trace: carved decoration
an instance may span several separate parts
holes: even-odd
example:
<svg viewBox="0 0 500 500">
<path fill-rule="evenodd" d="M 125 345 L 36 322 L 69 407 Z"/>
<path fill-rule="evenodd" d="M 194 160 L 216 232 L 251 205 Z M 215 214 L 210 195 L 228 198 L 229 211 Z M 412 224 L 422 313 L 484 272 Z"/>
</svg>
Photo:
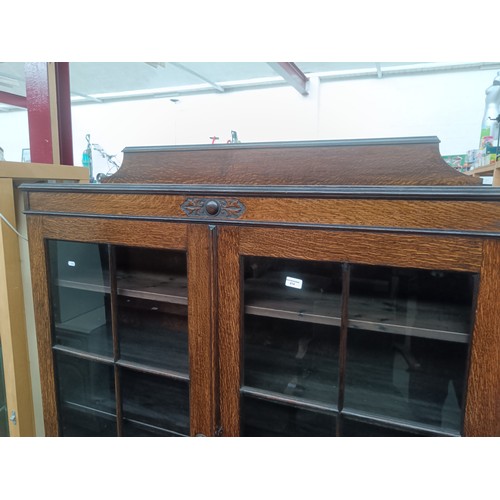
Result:
<svg viewBox="0 0 500 500">
<path fill-rule="evenodd" d="M 245 207 L 238 199 L 224 199 L 202 198 L 187 198 L 181 207 L 188 217 L 207 217 L 230 218 L 234 219 L 239 217 L 245 212 Z M 213 207 L 217 204 L 219 208 L 215 214 Z M 209 207 L 211 214 L 207 210 L 207 204 L 210 203 Z"/>
</svg>

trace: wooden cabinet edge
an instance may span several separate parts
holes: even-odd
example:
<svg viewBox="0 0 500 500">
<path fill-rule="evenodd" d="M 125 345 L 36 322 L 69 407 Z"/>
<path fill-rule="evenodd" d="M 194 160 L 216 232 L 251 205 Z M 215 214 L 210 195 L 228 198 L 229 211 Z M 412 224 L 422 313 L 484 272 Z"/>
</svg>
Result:
<svg viewBox="0 0 500 500">
<path fill-rule="evenodd" d="M 464 435 L 469 436 L 500 436 L 500 316 L 498 308 L 498 302 L 500 295 L 500 240 L 485 240 L 483 246 L 483 258 L 477 304 L 476 319 L 472 339 L 464 428 Z"/>
<path fill-rule="evenodd" d="M 41 380 L 42 400 L 44 411 L 45 436 L 52 437 L 59 435 L 59 426 L 58 422 L 54 370 L 54 362 L 52 350 L 49 304 L 48 300 L 49 294 L 46 267 L 46 255 L 43 233 L 43 217 L 27 217 L 28 228 L 33 300 L 35 311 L 35 323 L 37 335 L 37 342 Z"/>
</svg>

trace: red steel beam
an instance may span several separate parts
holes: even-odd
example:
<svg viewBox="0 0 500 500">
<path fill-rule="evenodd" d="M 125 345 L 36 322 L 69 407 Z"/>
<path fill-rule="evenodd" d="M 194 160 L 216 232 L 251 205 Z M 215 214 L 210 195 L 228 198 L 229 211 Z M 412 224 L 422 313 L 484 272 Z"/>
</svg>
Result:
<svg viewBox="0 0 500 500">
<path fill-rule="evenodd" d="M 26 108 L 27 107 L 26 98 L 26 97 L 21 96 L 2 91 L 0 91 L 0 103 L 2 103 L 14 106 Z"/>
<path fill-rule="evenodd" d="M 70 86 L 70 81 L 69 62 L 59 62 L 55 64 L 57 109 L 60 157 L 60 163 L 64 165 L 73 165 L 73 147 L 72 128 L 71 109 Z"/>
<path fill-rule="evenodd" d="M 31 161 L 37 163 L 53 163 L 53 154 L 50 101 L 49 88 L 48 63 L 42 62 L 30 62 L 25 64 L 26 88 L 26 98 L 27 104 Z"/>
<path fill-rule="evenodd" d="M 289 62 L 268 62 L 268 65 L 277 73 L 289 84 L 299 92 L 303 95 L 308 95 L 308 84 L 309 80 L 296 64 Z"/>
<path fill-rule="evenodd" d="M 65 62 L 53 63 L 25 63 L 26 87 L 26 98 L 30 139 L 31 161 L 41 163 L 60 163 L 66 165 L 73 165 L 72 133 L 71 114 L 69 63 Z"/>
</svg>

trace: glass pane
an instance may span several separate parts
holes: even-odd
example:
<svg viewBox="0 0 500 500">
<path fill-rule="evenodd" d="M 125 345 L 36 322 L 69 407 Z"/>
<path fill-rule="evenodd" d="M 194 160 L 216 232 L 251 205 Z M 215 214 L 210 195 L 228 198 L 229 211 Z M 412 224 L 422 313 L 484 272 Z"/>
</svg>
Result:
<svg viewBox="0 0 500 500">
<path fill-rule="evenodd" d="M 113 366 L 55 352 L 56 368 L 56 382 L 58 390 L 59 410 L 62 436 L 116 436 L 116 411 L 114 381 L 114 371 Z"/>
<path fill-rule="evenodd" d="M 49 264 L 49 273 L 54 334 L 54 343 L 91 353 L 112 356 L 113 352 L 112 345 L 108 252 L 107 245 L 49 240 L 48 244 Z"/>
<path fill-rule="evenodd" d="M 118 333 L 120 341 L 120 356 L 122 360 L 145 364 L 155 367 L 173 370 L 188 374 L 187 279 L 186 254 L 182 252 L 122 247 L 116 247 L 116 257 L 118 290 Z"/>
<path fill-rule="evenodd" d="M 361 266 L 353 266 L 351 277 L 351 291 L 349 303 L 349 328 L 347 346 L 347 357 L 345 407 L 414 422 L 451 432 L 461 430 L 463 398 L 472 312 L 474 276 L 468 273 L 457 273 Z"/>
<path fill-rule="evenodd" d="M 8 437 L 9 435 L 8 415 L 5 386 L 3 364 L 2 351 L 2 347 L 0 342 L 0 437 Z"/>
<path fill-rule="evenodd" d="M 189 416 L 189 386 L 188 382 L 172 380 L 159 376 L 139 372 L 122 368 L 121 373 L 121 386 L 123 406 L 123 418 L 146 423 L 156 427 L 185 435 L 189 434 L 190 425 Z"/>
<path fill-rule="evenodd" d="M 274 436 L 291 437 L 297 437 L 306 436 L 313 437 L 336 436 L 336 415 L 323 413 L 293 407 L 244 396 L 242 400 L 242 424 L 241 435 L 249 437 L 270 437 Z"/>
<path fill-rule="evenodd" d="M 245 277 L 244 290 L 245 317 L 244 324 L 244 362 L 243 385 L 268 391 L 335 404 L 337 400 L 338 382 L 338 355 L 340 312 L 340 266 L 336 264 L 251 257 L 244 260 Z"/>
<path fill-rule="evenodd" d="M 163 429 L 141 423 L 136 422 L 132 422 L 128 420 L 124 420 L 123 425 L 123 436 L 126 437 L 178 437 L 181 435 Z"/>
<path fill-rule="evenodd" d="M 411 429 L 391 428 L 375 423 L 362 422 L 354 419 L 343 417 L 342 420 L 342 436 L 349 437 L 414 437 L 427 435 L 420 431 Z"/>
</svg>

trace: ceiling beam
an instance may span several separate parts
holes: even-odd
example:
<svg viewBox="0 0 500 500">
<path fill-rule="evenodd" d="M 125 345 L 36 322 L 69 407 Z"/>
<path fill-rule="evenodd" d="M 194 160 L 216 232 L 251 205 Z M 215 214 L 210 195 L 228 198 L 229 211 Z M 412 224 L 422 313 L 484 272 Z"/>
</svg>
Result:
<svg viewBox="0 0 500 500">
<path fill-rule="evenodd" d="M 103 103 L 102 99 L 97 98 L 89 95 L 87 94 L 77 92 L 72 89 L 71 90 L 71 95 L 73 95 L 84 98 L 84 99 L 99 103 Z"/>
<path fill-rule="evenodd" d="M 215 89 L 220 92 L 224 92 L 224 88 L 218 84 L 210 80 L 204 76 L 192 70 L 184 65 L 180 63 L 172 62 L 168 63 L 200 79 L 206 83 L 207 83 Z"/>
<path fill-rule="evenodd" d="M 297 90 L 300 94 L 304 95 L 308 95 L 308 86 L 309 78 L 299 69 L 297 65 L 291 62 L 268 62 L 267 64 L 278 74 L 290 85 Z"/>
<path fill-rule="evenodd" d="M 27 107 L 26 98 L 26 97 L 2 91 L 0 91 L 0 103 L 26 108 Z"/>
</svg>

